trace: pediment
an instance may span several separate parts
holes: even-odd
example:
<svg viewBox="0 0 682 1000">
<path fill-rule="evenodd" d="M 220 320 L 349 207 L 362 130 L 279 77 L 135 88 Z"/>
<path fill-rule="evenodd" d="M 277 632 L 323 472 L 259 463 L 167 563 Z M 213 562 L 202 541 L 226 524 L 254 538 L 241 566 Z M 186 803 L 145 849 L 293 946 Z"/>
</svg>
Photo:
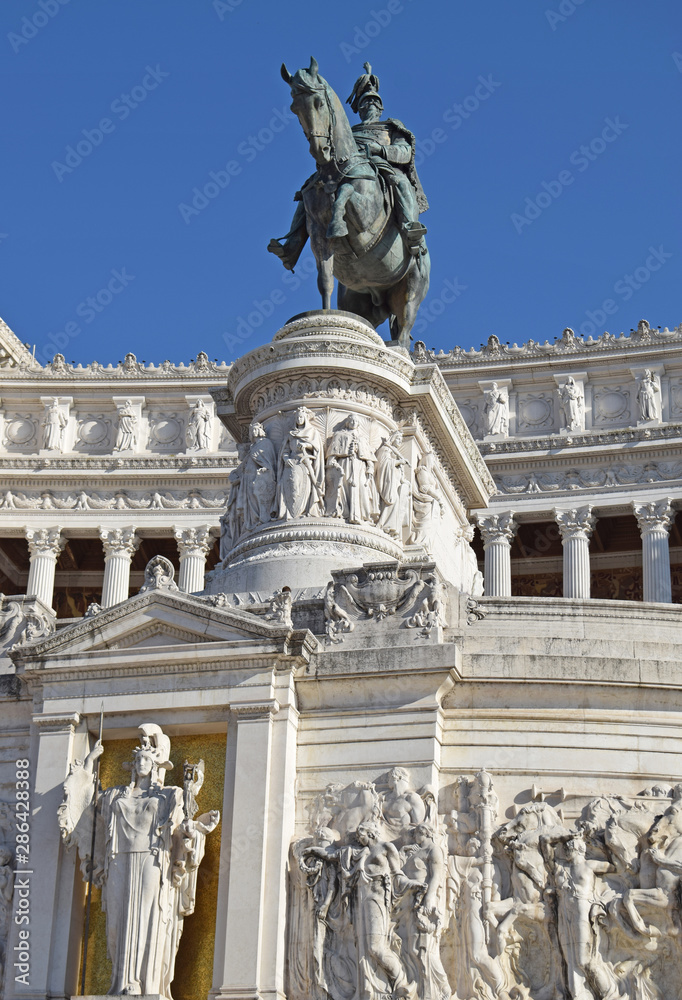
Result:
<svg viewBox="0 0 682 1000">
<path fill-rule="evenodd" d="M 204 599 L 174 591 L 157 590 L 137 595 L 122 603 L 76 623 L 34 643 L 24 645 L 12 651 L 15 657 L 34 660 L 44 656 L 67 656 L 108 650 L 174 646 L 193 644 L 240 644 L 251 643 L 272 648 L 284 644 L 293 632 L 285 626 L 275 625 L 251 612 L 231 607 L 216 607 Z"/>
</svg>

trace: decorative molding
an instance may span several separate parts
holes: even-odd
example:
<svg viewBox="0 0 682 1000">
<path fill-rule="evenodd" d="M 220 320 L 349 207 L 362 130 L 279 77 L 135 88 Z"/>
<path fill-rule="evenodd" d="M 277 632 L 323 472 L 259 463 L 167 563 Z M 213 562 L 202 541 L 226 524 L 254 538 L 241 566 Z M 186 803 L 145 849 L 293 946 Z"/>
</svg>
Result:
<svg viewBox="0 0 682 1000">
<path fill-rule="evenodd" d="M 607 445 L 682 438 L 682 423 L 671 423 L 661 426 L 647 426 L 610 429 L 566 435 L 555 434 L 543 437 L 513 438 L 507 440 L 480 442 L 478 447 L 483 455 L 536 451 L 552 451 L 560 449 L 583 447 L 595 448 L 603 445 Z"/>
<path fill-rule="evenodd" d="M 503 343 L 493 334 L 479 351 L 474 348 L 467 350 L 457 347 L 448 353 L 426 350 L 422 342 L 415 344 L 415 361 L 435 363 L 444 369 L 477 365 L 482 362 L 498 365 L 507 365 L 515 359 L 551 358 L 570 355 L 577 358 L 597 354 L 641 348 L 664 347 L 672 343 L 682 343 L 682 324 L 674 329 L 652 329 L 646 320 L 641 320 L 636 330 L 629 335 L 621 334 L 617 336 L 607 332 L 595 339 L 591 337 L 584 339 L 578 336 L 569 328 L 564 330 L 562 336 L 550 344 L 547 340 L 543 343 L 530 339 L 520 346 L 515 343 L 510 346 Z"/>
<path fill-rule="evenodd" d="M 63 354 L 56 354 L 52 362 L 43 367 L 33 359 L 24 358 L 21 362 L 5 369 L 12 378 L 43 379 L 78 379 L 101 380 L 111 378 L 146 381 L 151 378 L 161 380 L 168 379 L 177 380 L 191 378 L 206 378 L 214 375 L 223 377 L 229 372 L 231 365 L 224 362 L 219 363 L 209 360 L 205 352 L 199 352 L 196 359 L 186 364 L 176 364 L 166 361 L 159 365 L 139 363 L 134 354 L 128 352 L 123 363 L 104 366 L 97 362 L 93 362 L 85 366 L 67 364 Z"/>
<path fill-rule="evenodd" d="M 136 491 L 95 492 L 82 490 L 76 493 L 60 494 L 48 491 L 33 494 L 6 490 L 0 497 L 0 511 L 21 509 L 44 510 L 143 510 L 221 509 L 226 503 L 226 494 L 221 491 L 213 491 L 213 498 L 195 489 L 188 491 L 181 490 L 160 492 Z"/>
</svg>

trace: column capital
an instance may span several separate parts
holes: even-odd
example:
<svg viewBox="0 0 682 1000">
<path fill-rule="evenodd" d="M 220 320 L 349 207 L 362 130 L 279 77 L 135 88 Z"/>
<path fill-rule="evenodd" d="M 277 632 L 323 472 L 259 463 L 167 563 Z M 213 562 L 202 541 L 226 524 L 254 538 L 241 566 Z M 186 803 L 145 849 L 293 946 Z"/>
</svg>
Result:
<svg viewBox="0 0 682 1000">
<path fill-rule="evenodd" d="M 113 555 L 125 555 L 131 559 L 141 541 L 135 536 L 135 528 L 131 526 L 122 528 L 107 528 L 99 526 L 99 535 L 102 542 L 105 553 L 105 559 Z"/>
<path fill-rule="evenodd" d="M 31 557 L 41 554 L 51 555 L 56 559 L 66 544 L 66 539 L 61 537 L 61 527 L 55 525 L 55 527 L 35 529 L 33 528 L 26 528 L 25 533 Z"/>
<path fill-rule="evenodd" d="M 499 541 L 505 541 L 510 544 L 517 530 L 518 526 L 514 521 L 514 516 L 512 512 L 506 512 L 499 514 L 481 514 L 477 515 L 477 522 L 483 538 L 484 546 L 485 547 L 492 543 Z"/>
<path fill-rule="evenodd" d="M 672 508 L 670 498 L 665 498 L 655 502 L 643 503 L 632 502 L 633 512 L 638 522 L 640 533 L 642 537 L 653 532 L 662 532 L 669 533 L 674 522 L 675 512 Z"/>
<path fill-rule="evenodd" d="M 592 513 L 592 508 L 589 504 L 583 507 L 566 510 L 554 509 L 553 513 L 561 535 L 562 543 L 568 539 L 579 538 L 589 541 L 597 519 Z"/>
<path fill-rule="evenodd" d="M 199 556 L 204 560 L 213 542 L 210 526 L 206 525 L 202 525 L 197 527 L 190 527 L 184 528 L 177 526 L 173 526 L 173 532 L 181 559 L 193 555 Z"/>
</svg>

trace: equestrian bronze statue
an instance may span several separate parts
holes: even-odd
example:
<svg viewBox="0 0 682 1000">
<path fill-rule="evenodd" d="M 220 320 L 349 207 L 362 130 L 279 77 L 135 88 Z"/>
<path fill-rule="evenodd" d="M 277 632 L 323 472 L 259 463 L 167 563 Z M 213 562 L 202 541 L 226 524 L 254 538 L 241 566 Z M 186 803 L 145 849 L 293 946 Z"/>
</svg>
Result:
<svg viewBox="0 0 682 1000">
<path fill-rule="evenodd" d="M 291 108 L 299 120 L 318 168 L 294 197 L 298 204 L 289 234 L 279 240 L 271 239 L 268 249 L 279 257 L 286 268 L 292 271 L 309 237 L 317 264 L 319 289 L 324 309 L 330 309 L 335 276 L 338 281 L 337 308 L 358 314 L 376 327 L 389 318 L 392 345 L 409 349 L 411 330 L 429 285 L 430 259 L 424 239 L 427 230 L 419 221 L 419 214 L 429 208 L 414 165 L 415 136 L 397 119 L 380 120 L 383 104 L 378 92 L 379 80 L 365 63 L 366 72 L 358 79 L 347 102 L 362 121 L 352 129 L 339 98 L 318 72 L 318 63 L 312 58 L 309 68 L 290 74 L 283 63 L 281 75 L 290 86 L 293 99 Z"/>
</svg>

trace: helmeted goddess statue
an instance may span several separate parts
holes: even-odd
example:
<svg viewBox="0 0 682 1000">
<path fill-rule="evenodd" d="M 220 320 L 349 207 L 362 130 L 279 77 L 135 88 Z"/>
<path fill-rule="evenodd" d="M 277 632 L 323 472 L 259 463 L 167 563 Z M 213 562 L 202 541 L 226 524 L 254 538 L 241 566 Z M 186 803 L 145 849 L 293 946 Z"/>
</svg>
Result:
<svg viewBox="0 0 682 1000">
<path fill-rule="evenodd" d="M 158 994 L 171 1000 L 170 990 L 184 917 L 193 913 L 197 870 L 204 855 L 206 835 L 214 830 L 221 816 L 215 810 L 195 818 L 197 808 L 195 798 L 203 782 L 203 761 L 193 767 L 186 765 L 184 787 L 164 787 L 165 772 L 170 769 L 170 740 L 157 725 L 146 724 L 139 727 L 142 737 L 130 763 L 131 783 L 104 789 L 98 796 L 94 858 L 91 857 L 95 799 L 94 763 L 104 750 L 99 740 L 84 762 L 75 761 L 64 784 L 65 799 L 59 810 L 59 824 L 66 847 L 77 843 L 84 874 L 92 868 L 94 884 L 102 887 L 102 905 L 106 915 L 107 951 L 113 967 L 109 994 L 132 995 Z"/>
</svg>

